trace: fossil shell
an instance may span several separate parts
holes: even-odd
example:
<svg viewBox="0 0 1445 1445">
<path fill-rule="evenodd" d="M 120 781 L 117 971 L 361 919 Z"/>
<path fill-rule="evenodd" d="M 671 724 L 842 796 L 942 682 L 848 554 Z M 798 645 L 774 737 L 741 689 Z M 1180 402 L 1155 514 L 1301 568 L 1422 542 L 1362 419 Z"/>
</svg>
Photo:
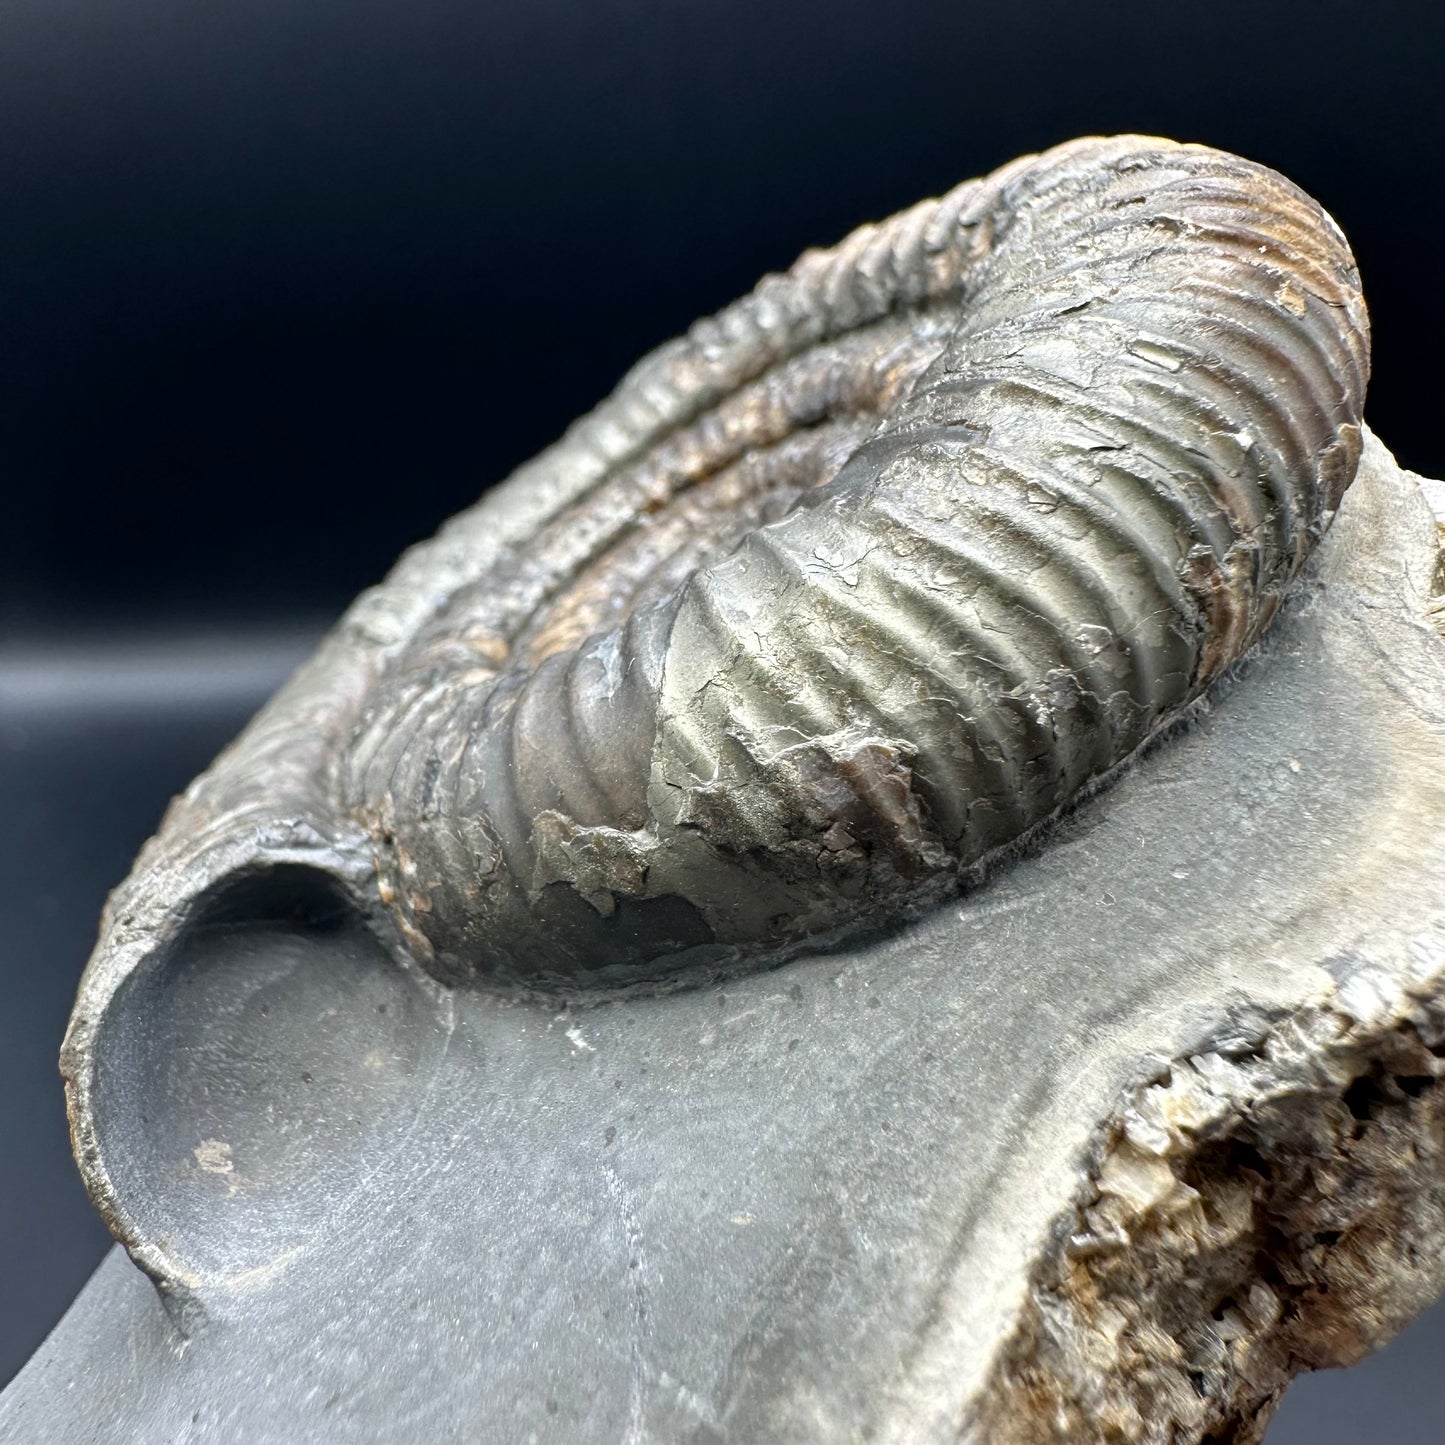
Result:
<svg viewBox="0 0 1445 1445">
<path fill-rule="evenodd" d="M 1355 469 L 1367 363 L 1366 322 L 1349 249 L 1319 208 L 1271 171 L 1209 150 L 1130 139 L 1078 143 L 1014 165 L 817 253 L 644 363 L 564 447 L 565 457 L 594 457 L 588 482 L 528 540 L 450 596 L 375 685 L 339 763 L 339 801 L 372 832 L 385 893 L 447 971 L 551 979 L 775 948 L 891 916 L 956 888 L 960 871 L 1017 838 L 1134 750 L 1250 644 L 1336 506 Z"/>
<path fill-rule="evenodd" d="M 1258 636 L 1354 476 L 1368 363 L 1367 320 L 1349 247 L 1322 208 L 1274 171 L 1204 147 L 1128 136 L 1078 141 L 1018 162 L 816 252 L 639 364 L 609 400 L 360 599 L 319 653 L 177 805 L 116 898 L 76 1014 L 75 1047 L 116 982 L 230 880 L 281 864 L 312 865 L 337 881 L 386 939 L 435 975 L 546 987 L 656 980 L 816 943 L 926 907 L 1112 770 L 1190 704 Z"/>
</svg>

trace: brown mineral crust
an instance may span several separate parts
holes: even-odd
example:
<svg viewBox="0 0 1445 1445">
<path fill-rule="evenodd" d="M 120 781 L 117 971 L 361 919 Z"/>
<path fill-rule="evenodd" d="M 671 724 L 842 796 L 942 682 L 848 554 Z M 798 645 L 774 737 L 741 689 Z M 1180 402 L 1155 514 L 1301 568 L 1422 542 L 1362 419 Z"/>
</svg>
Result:
<svg viewBox="0 0 1445 1445">
<path fill-rule="evenodd" d="M 1259 1440 L 1286 1386 L 1302 1370 L 1350 1365 L 1386 1342 L 1437 1296 L 1445 1282 L 1445 1006 L 1437 993 L 1410 1002 L 1381 1032 L 1381 1020 L 1363 1024 L 1342 1008 L 1301 1014 L 1281 1022 L 1248 1053 L 1177 1060 L 1163 1079 L 1143 1089 L 1101 1135 L 1104 1142 L 1077 1210 L 1057 1226 L 1050 1250 L 1033 1273 L 1022 1320 L 1002 1349 L 967 1437 L 994 1445 L 1248 1445 Z"/>
</svg>

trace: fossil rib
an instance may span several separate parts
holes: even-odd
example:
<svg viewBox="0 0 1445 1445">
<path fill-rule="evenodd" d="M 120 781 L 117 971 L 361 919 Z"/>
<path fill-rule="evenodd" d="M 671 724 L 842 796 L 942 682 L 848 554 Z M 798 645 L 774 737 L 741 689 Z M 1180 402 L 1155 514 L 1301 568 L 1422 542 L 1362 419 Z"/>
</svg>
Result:
<svg viewBox="0 0 1445 1445">
<path fill-rule="evenodd" d="M 1274 171 L 1204 147 L 1128 136 L 1078 141 L 1015 163 L 816 253 L 641 363 L 604 405 L 363 596 L 314 658 L 174 808 L 111 903 L 64 1050 L 79 1155 L 102 1204 L 108 1194 L 90 1116 L 93 1033 L 116 989 L 229 883 L 282 864 L 315 867 L 347 891 L 387 946 L 439 976 L 549 987 L 652 980 L 835 937 L 937 901 L 975 864 L 1040 823 L 1176 716 L 1258 635 L 1355 474 L 1368 361 L 1367 321 L 1349 248 L 1325 212 Z"/>
<path fill-rule="evenodd" d="M 1128 138 L 1077 143 L 1013 165 L 804 260 L 640 367 L 571 444 L 604 455 L 584 492 L 440 609 L 374 689 L 340 766 L 340 800 L 371 833 L 384 895 L 443 971 L 541 981 L 632 973 L 795 943 L 896 914 L 955 888 L 960 870 L 1018 837 L 1127 755 L 1249 646 L 1331 514 L 1355 469 L 1367 365 L 1366 319 L 1347 245 L 1321 209 L 1275 173 L 1212 150 Z"/>
</svg>

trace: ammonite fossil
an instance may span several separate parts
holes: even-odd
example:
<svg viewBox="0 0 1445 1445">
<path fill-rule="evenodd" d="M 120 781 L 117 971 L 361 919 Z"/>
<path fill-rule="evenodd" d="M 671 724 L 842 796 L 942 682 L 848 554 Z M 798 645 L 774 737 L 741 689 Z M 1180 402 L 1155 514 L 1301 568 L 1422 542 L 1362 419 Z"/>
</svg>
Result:
<svg viewBox="0 0 1445 1445">
<path fill-rule="evenodd" d="M 1082 140 L 1018 162 L 814 253 L 642 362 L 597 410 L 361 597 L 315 656 L 173 809 L 112 903 L 73 1021 L 65 1058 L 84 1158 L 90 1038 L 114 991 L 200 911 L 276 879 L 286 907 L 340 892 L 396 954 L 445 979 L 560 990 L 670 981 L 815 944 L 928 907 L 1112 770 L 1193 702 L 1261 633 L 1355 473 L 1368 362 L 1367 320 L 1349 247 L 1322 208 L 1274 171 L 1205 147 L 1128 137 Z"/>
<path fill-rule="evenodd" d="M 1368 326 L 1348 245 L 1318 205 L 1268 169 L 1206 148 L 1127 136 L 1079 141 L 1011 165 L 802 260 L 638 366 L 609 401 L 362 596 L 311 660 L 172 810 L 109 906 L 62 1054 L 75 1146 L 89 1192 L 170 1311 L 114 1260 L 0 1415 L 0 1436 L 32 1440 L 36 1400 L 59 1421 L 94 1380 L 107 1438 L 843 1440 L 1222 1439 L 1263 1414 L 1299 1364 L 1341 1363 L 1381 1341 L 1439 1291 L 1441 1010 L 1441 641 L 1426 619 L 1439 542 L 1427 496 L 1362 429 Z M 1053 834 L 1045 826 L 1193 707 L 1264 632 L 1353 481 L 1362 477 L 1249 678 Z M 987 865 L 1028 839 L 1037 847 L 990 882 Z"/>
</svg>

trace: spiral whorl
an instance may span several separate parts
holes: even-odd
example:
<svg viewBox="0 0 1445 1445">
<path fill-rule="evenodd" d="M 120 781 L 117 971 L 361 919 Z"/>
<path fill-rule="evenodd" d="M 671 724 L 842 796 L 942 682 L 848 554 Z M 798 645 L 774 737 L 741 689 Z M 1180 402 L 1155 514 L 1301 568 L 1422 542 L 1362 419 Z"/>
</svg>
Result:
<svg viewBox="0 0 1445 1445">
<path fill-rule="evenodd" d="M 916 908 L 957 886 L 961 872 L 1041 822 L 1176 715 L 1259 635 L 1354 475 L 1368 363 L 1367 323 L 1353 261 L 1338 228 L 1313 201 L 1269 169 L 1205 148 L 1129 136 L 1077 142 L 1020 162 L 815 254 L 648 360 L 562 445 L 587 474 L 571 504 L 453 593 L 384 670 L 353 733 L 339 779 L 346 814 L 371 830 L 384 899 L 438 971 L 542 984 L 631 979 L 795 945 Z"/>
</svg>

